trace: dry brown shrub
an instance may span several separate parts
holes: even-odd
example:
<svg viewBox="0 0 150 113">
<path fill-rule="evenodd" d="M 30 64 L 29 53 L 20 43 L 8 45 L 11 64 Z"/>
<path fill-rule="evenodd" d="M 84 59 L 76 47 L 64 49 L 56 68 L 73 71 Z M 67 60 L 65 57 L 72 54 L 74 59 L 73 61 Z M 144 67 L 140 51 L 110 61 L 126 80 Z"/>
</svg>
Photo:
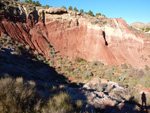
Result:
<svg viewBox="0 0 150 113">
<path fill-rule="evenodd" d="M 22 113 L 35 112 L 39 110 L 41 102 L 39 94 L 37 93 L 35 88 L 35 84 L 34 82 L 24 83 L 23 84 L 23 79 L 21 78 L 14 79 L 10 78 L 4 78 L 0 79 L 0 113 Z"/>
</svg>

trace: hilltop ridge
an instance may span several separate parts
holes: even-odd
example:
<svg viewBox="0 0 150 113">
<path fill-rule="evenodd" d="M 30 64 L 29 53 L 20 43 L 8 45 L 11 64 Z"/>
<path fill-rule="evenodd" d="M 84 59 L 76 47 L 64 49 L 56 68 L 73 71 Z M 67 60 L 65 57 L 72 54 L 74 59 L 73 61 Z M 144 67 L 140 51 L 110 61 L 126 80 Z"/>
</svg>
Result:
<svg viewBox="0 0 150 113">
<path fill-rule="evenodd" d="M 140 22 L 136 22 L 129 25 L 136 28 L 141 28 L 139 29 L 150 27 L 150 23 L 145 24 L 145 23 Z"/>
</svg>

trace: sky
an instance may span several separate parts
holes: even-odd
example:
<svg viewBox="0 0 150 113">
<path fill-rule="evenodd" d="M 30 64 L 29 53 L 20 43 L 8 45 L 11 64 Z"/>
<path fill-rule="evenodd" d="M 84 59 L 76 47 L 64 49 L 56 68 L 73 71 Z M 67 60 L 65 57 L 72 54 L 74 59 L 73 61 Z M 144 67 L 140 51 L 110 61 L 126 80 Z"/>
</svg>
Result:
<svg viewBox="0 0 150 113">
<path fill-rule="evenodd" d="M 78 10 L 82 9 L 85 11 L 83 12 L 88 12 L 89 10 L 93 11 L 94 14 L 99 13 L 104 14 L 106 17 L 111 18 L 122 18 L 129 24 L 136 22 L 149 23 L 150 23 L 150 0 L 39 0 L 39 1 L 42 5 L 46 5 L 47 4 L 50 6 L 56 7 L 60 7 L 65 6 L 67 9 L 69 6 L 76 7 Z M 20 0 L 23 1 L 25 0 Z"/>
</svg>

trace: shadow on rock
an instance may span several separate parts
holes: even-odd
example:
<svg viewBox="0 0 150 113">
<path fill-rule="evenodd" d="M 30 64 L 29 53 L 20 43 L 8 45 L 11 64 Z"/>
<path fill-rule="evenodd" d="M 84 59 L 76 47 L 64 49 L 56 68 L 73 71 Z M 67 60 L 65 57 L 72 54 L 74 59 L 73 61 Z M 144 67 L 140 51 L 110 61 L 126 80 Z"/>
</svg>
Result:
<svg viewBox="0 0 150 113">
<path fill-rule="evenodd" d="M 36 84 L 36 89 L 41 92 L 45 93 L 45 89 L 49 90 L 53 85 L 66 84 L 67 79 L 66 77 L 62 75 L 57 73 L 53 67 L 51 67 L 47 64 L 43 63 L 43 62 L 38 60 L 35 56 L 27 52 L 23 51 L 21 51 L 21 55 L 18 55 L 13 53 L 14 51 L 10 49 L 4 48 L 3 47 L 1 52 L 0 50 L 0 77 L 9 77 L 14 78 L 14 79 L 18 77 L 22 77 L 24 81 L 25 82 L 30 81 L 34 81 Z"/>
</svg>

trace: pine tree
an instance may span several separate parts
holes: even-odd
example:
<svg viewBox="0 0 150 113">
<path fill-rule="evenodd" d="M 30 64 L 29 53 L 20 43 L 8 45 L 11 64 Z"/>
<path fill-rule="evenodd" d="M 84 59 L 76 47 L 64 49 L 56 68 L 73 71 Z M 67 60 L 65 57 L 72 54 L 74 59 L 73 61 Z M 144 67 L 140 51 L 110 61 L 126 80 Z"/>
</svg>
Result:
<svg viewBox="0 0 150 113">
<path fill-rule="evenodd" d="M 75 6 L 74 8 L 75 9 L 73 10 L 78 12 L 78 10 Z"/>
<path fill-rule="evenodd" d="M 94 16 L 93 12 L 92 12 L 90 9 L 88 13 L 90 16 Z"/>
<path fill-rule="evenodd" d="M 80 13 L 83 13 L 85 11 L 82 9 L 80 9 Z"/>
<path fill-rule="evenodd" d="M 65 6 L 62 6 L 62 8 L 67 9 Z"/>
<path fill-rule="evenodd" d="M 102 14 L 100 13 L 96 13 L 96 16 L 100 16 Z"/>
<path fill-rule="evenodd" d="M 72 10 L 72 6 L 68 6 L 70 7 L 67 9 Z"/>
</svg>

